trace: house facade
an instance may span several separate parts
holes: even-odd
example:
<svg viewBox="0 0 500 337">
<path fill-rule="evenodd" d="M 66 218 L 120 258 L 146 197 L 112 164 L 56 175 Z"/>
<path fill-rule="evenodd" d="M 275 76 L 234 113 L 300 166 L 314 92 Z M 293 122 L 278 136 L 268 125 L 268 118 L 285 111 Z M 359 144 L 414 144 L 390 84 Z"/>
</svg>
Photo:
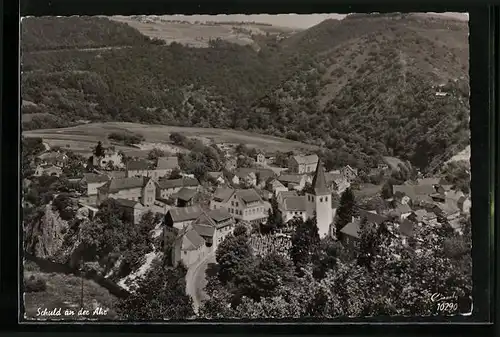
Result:
<svg viewBox="0 0 500 337">
<path fill-rule="evenodd" d="M 140 223 L 141 220 L 143 215 L 148 209 L 141 204 L 140 202 L 131 200 L 123 199 L 114 199 L 119 207 L 123 210 L 133 219 L 133 223 L 136 224 Z"/>
<path fill-rule="evenodd" d="M 172 253 L 172 262 L 174 267 L 182 263 L 187 269 L 192 265 L 202 260 L 205 256 L 209 254 L 209 249 L 206 245 L 205 241 L 194 229 L 190 228 L 186 228 L 186 230 L 182 230 L 177 237 L 174 242 Z"/>
<path fill-rule="evenodd" d="M 109 181 L 102 186 L 98 187 L 97 201 L 98 205 L 109 198 L 131 200 L 140 202 L 147 207 L 153 205 L 155 198 L 155 186 L 152 180 L 146 177 L 128 177 L 130 178 L 113 179 Z"/>
<path fill-rule="evenodd" d="M 91 173 L 86 173 L 80 182 L 80 186 L 85 190 L 87 196 L 97 196 L 98 192 L 98 188 L 102 186 L 107 183 L 110 179 L 108 176 Z"/>
<path fill-rule="evenodd" d="M 284 199 L 279 205 L 279 209 L 282 215 L 283 221 L 287 222 L 295 218 L 300 218 L 304 221 L 306 221 L 308 217 L 307 210 L 307 204 L 305 196 L 292 196 Z"/>
<path fill-rule="evenodd" d="M 55 176 L 59 177 L 62 173 L 62 171 L 61 167 L 51 164 L 40 164 L 42 165 L 38 165 L 34 173 L 34 176 L 40 176 L 44 175 Z"/>
<path fill-rule="evenodd" d="M 266 156 L 262 153 L 258 153 L 255 158 L 256 164 L 261 165 L 266 165 L 267 163 Z"/>
<path fill-rule="evenodd" d="M 126 172 L 126 176 L 129 177 L 149 177 L 150 165 L 146 160 L 134 160 L 127 163 Z"/>
<path fill-rule="evenodd" d="M 314 155 L 302 156 L 293 156 L 289 158 L 288 163 L 288 169 L 290 173 L 301 174 L 309 173 L 314 172 L 318 164 L 319 159 L 317 155 L 313 154 Z"/>
<path fill-rule="evenodd" d="M 231 214 L 221 207 L 220 209 L 211 210 L 207 212 L 203 212 L 193 223 L 193 226 L 197 231 L 210 245 L 212 251 L 215 251 L 220 243 L 234 230 L 235 220 Z"/>
<path fill-rule="evenodd" d="M 357 176 L 357 169 L 355 169 L 348 165 L 347 165 L 341 169 L 340 168 L 340 172 L 344 178 L 345 179 L 350 182 L 352 182 Z"/>
<path fill-rule="evenodd" d="M 37 158 L 38 163 L 42 165 L 53 165 L 62 168 L 65 166 L 69 158 L 66 154 L 60 152 L 56 152 L 52 151 L 53 152 L 47 152 L 40 154 Z"/>
<path fill-rule="evenodd" d="M 184 177 L 177 179 L 160 179 L 155 183 L 156 187 L 156 198 L 166 200 L 171 197 L 182 189 L 185 188 L 191 189 L 197 191 L 200 185 L 197 179 L 193 178 Z"/>
<path fill-rule="evenodd" d="M 159 179 L 160 177 L 164 177 L 168 175 L 173 171 L 176 169 L 179 169 L 178 158 L 175 156 L 164 156 L 166 157 L 161 157 L 157 158 L 156 166 L 154 170 L 153 171 L 155 172 L 151 172 L 153 178 L 155 179 Z"/>
<path fill-rule="evenodd" d="M 261 223 L 267 221 L 268 211 L 265 203 L 257 192 L 253 189 L 217 189 L 210 203 L 210 208 L 211 210 L 223 208 L 233 216 L 237 221 L 246 221 L 252 223 Z"/>
<path fill-rule="evenodd" d="M 104 168 L 110 164 L 112 164 L 114 167 L 123 168 L 125 167 L 122 156 L 116 151 L 115 151 L 111 149 L 106 149 L 105 152 L 104 156 L 92 156 L 92 163 L 94 167 Z"/>
<path fill-rule="evenodd" d="M 302 190 L 305 186 L 306 182 L 306 178 L 305 175 L 299 174 L 282 174 L 276 179 L 289 189 L 293 189 L 298 191 Z"/>
</svg>

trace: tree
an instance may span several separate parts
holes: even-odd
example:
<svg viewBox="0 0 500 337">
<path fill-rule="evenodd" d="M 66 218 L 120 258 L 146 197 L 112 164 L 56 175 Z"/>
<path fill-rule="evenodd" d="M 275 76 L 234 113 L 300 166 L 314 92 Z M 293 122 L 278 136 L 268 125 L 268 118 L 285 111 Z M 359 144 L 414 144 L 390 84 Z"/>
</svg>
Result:
<svg viewBox="0 0 500 337">
<path fill-rule="evenodd" d="M 170 134 L 169 139 L 176 145 L 184 145 L 185 141 L 186 141 L 187 137 L 179 133 L 175 132 L 174 132 Z"/>
<path fill-rule="evenodd" d="M 392 184 L 388 181 L 383 185 L 381 192 L 381 195 L 383 199 L 390 199 L 393 195 L 393 188 Z"/>
<path fill-rule="evenodd" d="M 55 198 L 54 199 L 52 205 L 54 209 L 55 209 L 59 212 L 61 219 L 68 221 L 69 220 L 73 219 L 76 214 L 75 203 L 72 199 L 70 195 L 67 193 L 61 193 Z"/>
<path fill-rule="evenodd" d="M 339 206 L 336 213 L 335 225 L 336 227 L 336 233 L 340 233 L 341 229 L 350 222 L 352 221 L 352 217 L 356 215 L 356 204 L 354 195 L 351 189 L 347 188 L 342 194 L 340 200 Z"/>
<path fill-rule="evenodd" d="M 158 148 L 153 148 L 148 154 L 147 158 L 150 160 L 156 160 L 160 157 L 162 157 L 166 156 L 166 152 Z"/>
<path fill-rule="evenodd" d="M 283 218 L 277 201 L 275 197 L 273 197 L 270 202 L 271 204 L 271 208 L 269 212 L 268 218 L 265 226 L 269 232 L 273 233 L 276 229 L 281 229 L 284 225 Z"/>
<path fill-rule="evenodd" d="M 320 240 L 317 226 L 315 218 L 311 218 L 304 221 L 296 221 L 298 222 L 291 239 L 292 244 L 290 250 L 290 256 L 296 268 L 300 272 L 301 268 L 305 268 L 308 264 L 312 262 L 312 258 L 318 248 Z"/>
<path fill-rule="evenodd" d="M 237 161 L 237 167 L 244 168 L 249 168 L 253 166 L 254 165 L 254 161 L 249 157 L 243 155 L 239 155 Z"/>
<path fill-rule="evenodd" d="M 224 241 L 218 246 L 216 253 L 216 260 L 219 266 L 218 276 L 223 285 L 234 279 L 242 268 L 246 265 L 248 266 L 253 259 L 253 255 L 252 250 L 247 241 L 247 236 L 240 236 L 236 237 L 233 235 L 228 235 Z"/>
<path fill-rule="evenodd" d="M 329 237 L 325 237 L 327 238 L 322 239 L 319 246 L 314 255 L 312 260 L 313 264 L 313 276 L 317 279 L 321 279 L 325 277 L 327 272 L 334 269 L 337 264 L 338 254 L 339 256 L 339 250 L 341 250 L 340 243 L 335 241 Z"/>
<path fill-rule="evenodd" d="M 248 235 L 248 231 L 246 226 L 242 224 L 237 224 L 233 232 L 233 234 L 235 237 L 244 236 Z"/>
<path fill-rule="evenodd" d="M 366 217 L 362 217 L 360 225 L 360 242 L 359 251 L 357 259 L 357 263 L 362 267 L 371 268 L 371 263 L 375 256 L 378 252 L 378 248 L 380 241 L 378 236 L 377 225 L 373 223 L 368 223 Z"/>
<path fill-rule="evenodd" d="M 179 168 L 178 169 L 177 167 L 173 169 L 170 174 L 168 178 L 169 179 L 177 179 L 182 178 L 181 172 Z"/>
<path fill-rule="evenodd" d="M 117 307 L 117 311 L 120 316 L 128 320 L 173 320 L 188 319 L 194 317 L 194 312 L 192 304 L 192 299 L 186 294 L 185 287 L 185 279 L 186 270 L 182 265 L 172 269 L 165 269 L 161 265 L 151 266 L 150 271 L 142 278 L 138 282 L 137 286 L 127 298 L 119 300 Z"/>
<path fill-rule="evenodd" d="M 105 153 L 105 151 L 101 141 L 98 141 L 98 142 L 94 149 L 93 154 L 97 157 L 99 158 L 104 157 Z"/>
</svg>

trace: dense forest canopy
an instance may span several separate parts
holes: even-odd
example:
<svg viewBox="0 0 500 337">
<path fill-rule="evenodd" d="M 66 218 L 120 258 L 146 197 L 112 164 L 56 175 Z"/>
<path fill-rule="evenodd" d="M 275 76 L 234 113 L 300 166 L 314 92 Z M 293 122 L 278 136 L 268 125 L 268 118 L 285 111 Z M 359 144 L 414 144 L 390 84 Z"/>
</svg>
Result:
<svg viewBox="0 0 500 337">
<path fill-rule="evenodd" d="M 273 36 L 255 36 L 254 41 L 259 47 L 238 45 L 219 40 L 210 41 L 209 48 L 192 48 L 176 43 L 166 46 L 145 37 L 129 26 L 102 18 L 31 18 L 23 20 L 22 96 L 25 102 L 22 111 L 32 117 L 23 121 L 24 129 L 68 126 L 80 120 L 101 121 L 125 121 L 174 125 L 242 129 L 256 131 L 323 146 L 339 161 L 358 166 L 373 166 L 381 156 L 396 156 L 422 169 L 432 168 L 464 148 L 469 143 L 468 34 L 467 23 L 455 20 L 399 14 L 362 17 L 350 16 L 343 20 L 329 20 L 279 41 Z M 102 50 L 81 50 L 87 47 L 116 47 Z M 68 49 L 47 52 L 41 50 Z"/>
</svg>

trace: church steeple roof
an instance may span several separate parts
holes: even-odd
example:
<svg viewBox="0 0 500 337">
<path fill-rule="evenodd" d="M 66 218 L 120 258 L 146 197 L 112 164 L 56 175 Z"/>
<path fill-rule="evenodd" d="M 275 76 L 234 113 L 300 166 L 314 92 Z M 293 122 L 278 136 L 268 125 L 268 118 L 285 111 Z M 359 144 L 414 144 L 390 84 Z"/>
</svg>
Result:
<svg viewBox="0 0 500 337">
<path fill-rule="evenodd" d="M 321 160 L 319 160 L 317 166 L 314 177 L 312 182 L 312 186 L 315 193 L 315 195 L 319 195 L 330 194 L 330 192 L 328 188 L 327 187 L 324 168 L 322 164 Z"/>
</svg>

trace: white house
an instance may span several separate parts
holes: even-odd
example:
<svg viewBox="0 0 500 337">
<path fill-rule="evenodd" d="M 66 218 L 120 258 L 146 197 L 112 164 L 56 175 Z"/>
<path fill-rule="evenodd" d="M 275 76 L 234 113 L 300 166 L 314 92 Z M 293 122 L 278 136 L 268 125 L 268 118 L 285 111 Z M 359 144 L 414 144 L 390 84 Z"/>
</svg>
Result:
<svg viewBox="0 0 500 337">
<path fill-rule="evenodd" d="M 187 228 L 182 230 L 177 237 L 174 242 L 174 246 L 172 250 L 172 257 L 173 265 L 176 266 L 181 262 L 187 268 L 199 261 L 203 259 L 210 252 L 210 248 L 206 246 L 205 240 L 197 233 L 195 229 L 187 227 Z"/>
<path fill-rule="evenodd" d="M 290 173 L 303 174 L 311 172 L 315 172 L 314 171 L 318 163 L 319 159 L 317 155 L 313 154 L 314 155 L 302 156 L 298 155 L 296 156 L 292 156 L 288 161 L 288 168 Z"/>
<path fill-rule="evenodd" d="M 279 206 L 280 211 L 284 222 L 288 222 L 290 220 L 299 217 L 305 222 L 307 218 L 307 204 L 305 196 L 292 196 L 284 199 L 282 203 Z"/>
<path fill-rule="evenodd" d="M 269 209 L 258 193 L 253 189 L 234 189 L 218 188 L 215 193 L 210 203 L 210 209 L 218 209 L 223 208 L 227 210 L 235 219 L 255 223 L 265 222 L 267 219 Z"/>
<path fill-rule="evenodd" d="M 102 186 L 107 183 L 110 179 L 109 176 L 90 173 L 85 173 L 83 178 L 81 179 L 80 184 L 86 191 L 86 195 L 89 196 L 96 196 L 98 193 L 98 188 Z"/>
</svg>

